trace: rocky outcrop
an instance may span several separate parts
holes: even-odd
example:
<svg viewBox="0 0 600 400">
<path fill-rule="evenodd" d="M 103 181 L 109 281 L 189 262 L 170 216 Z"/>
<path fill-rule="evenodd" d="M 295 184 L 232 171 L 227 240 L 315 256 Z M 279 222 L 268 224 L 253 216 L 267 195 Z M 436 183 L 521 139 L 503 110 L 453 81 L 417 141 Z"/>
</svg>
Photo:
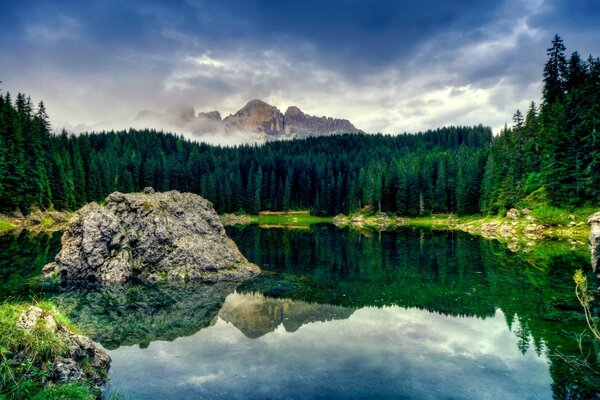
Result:
<svg viewBox="0 0 600 400">
<path fill-rule="evenodd" d="M 198 115 L 199 118 L 206 118 L 211 120 L 222 121 L 222 118 L 220 112 L 215 110 L 216 111 L 204 112 L 200 112 Z"/>
<path fill-rule="evenodd" d="M 591 256 L 592 268 L 594 272 L 598 272 L 598 267 L 600 264 L 600 212 L 598 212 L 589 217 L 588 222 L 591 228 L 589 239 L 590 244 Z"/>
<path fill-rule="evenodd" d="M 255 220 L 251 217 L 247 215 L 225 214 L 224 214 L 220 216 L 221 221 L 225 226 L 242 225 L 246 225 L 255 222 Z"/>
<path fill-rule="evenodd" d="M 55 335 L 65 344 L 66 350 L 60 355 L 37 367 L 40 368 L 47 368 L 48 373 L 46 383 L 86 383 L 98 387 L 104 384 L 110 367 L 111 359 L 105 351 L 88 338 L 74 333 L 66 326 L 57 322 L 52 314 L 47 312 L 36 306 L 31 306 L 20 315 L 16 328 L 21 329 L 31 334 L 37 334 L 33 331 L 41 329 L 49 333 Z M 22 353 L 15 356 L 12 362 L 22 362 L 29 357 L 26 353 Z"/>
<path fill-rule="evenodd" d="M 261 142 L 274 140 L 298 138 L 312 136 L 362 132 L 346 119 L 339 119 L 328 117 L 318 117 L 305 114 L 297 106 L 290 106 L 284 114 L 276 107 L 258 99 L 250 100 L 244 107 L 223 119 L 219 111 L 201 112 L 197 113 L 191 106 L 174 106 L 162 113 L 146 110 L 139 111 L 135 121 L 139 127 L 154 126 L 159 126 L 167 130 L 182 130 L 199 135 L 223 135 L 244 138 L 251 142 Z"/>
<path fill-rule="evenodd" d="M 353 133 L 362 132 L 346 119 L 336 119 L 329 117 L 318 117 L 309 115 L 304 113 L 296 106 L 290 106 L 284 114 L 285 128 L 285 133 L 297 137 L 302 137 L 322 133 L 332 134 L 347 133 Z"/>
<path fill-rule="evenodd" d="M 270 135 L 276 135 L 284 131 L 284 119 L 283 115 L 277 108 L 266 103 L 256 99 L 249 102 L 241 109 L 234 114 L 226 117 L 223 121 L 229 130 L 254 132 L 255 133 Z"/>
<path fill-rule="evenodd" d="M 246 260 L 232 240 L 228 238 L 218 216 L 209 202 L 198 195 L 173 191 L 157 194 L 150 187 L 142 193 L 123 194 L 116 191 L 107 197 L 103 206 L 92 202 L 75 213 L 62 237 L 62 249 L 53 262 L 44 267 L 43 272 L 48 277 L 56 277 L 62 284 L 109 283 L 123 283 L 135 281 L 150 282 L 161 280 L 211 282 L 244 278 L 257 274 L 261 270 Z"/>
<path fill-rule="evenodd" d="M 284 114 L 276 107 L 255 99 L 248 103 L 236 113 L 225 118 L 223 122 L 229 131 L 241 131 L 265 135 L 267 139 L 296 138 L 314 135 L 326 135 L 344 133 L 355 133 L 362 132 L 347 120 L 328 117 L 318 117 L 305 114 L 297 106 L 290 106 Z"/>
</svg>

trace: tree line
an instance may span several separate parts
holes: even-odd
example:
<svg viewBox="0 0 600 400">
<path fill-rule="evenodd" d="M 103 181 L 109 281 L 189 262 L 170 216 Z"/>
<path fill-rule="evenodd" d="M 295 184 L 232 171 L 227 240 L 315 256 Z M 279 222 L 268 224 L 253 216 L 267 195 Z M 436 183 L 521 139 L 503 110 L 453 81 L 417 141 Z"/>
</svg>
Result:
<svg viewBox="0 0 600 400">
<path fill-rule="evenodd" d="M 177 190 L 197 193 L 211 200 L 218 211 L 256 213 L 262 210 L 310 209 L 316 216 L 349 213 L 364 207 L 411 216 L 450 212 L 460 214 L 501 213 L 532 193 L 554 205 L 571 207 L 586 204 L 600 204 L 597 125 L 600 109 L 600 60 L 590 57 L 584 62 L 576 52 L 567 60 L 562 39 L 556 36 L 548 53 L 549 58 L 545 66 L 543 101 L 539 108 L 533 103 L 524 117 L 517 109 L 512 125 L 493 138 L 490 127 L 446 127 L 415 134 L 387 135 L 350 134 L 231 147 L 223 147 L 194 142 L 177 135 L 149 130 L 112 131 L 77 135 L 53 134 L 43 102 L 35 108 L 29 98 L 19 93 L 14 101 L 10 94 L 0 95 L 0 212 L 29 212 L 34 209 L 74 210 L 90 201 L 101 201 L 112 191 L 132 192 L 151 186 L 160 191 Z"/>
</svg>

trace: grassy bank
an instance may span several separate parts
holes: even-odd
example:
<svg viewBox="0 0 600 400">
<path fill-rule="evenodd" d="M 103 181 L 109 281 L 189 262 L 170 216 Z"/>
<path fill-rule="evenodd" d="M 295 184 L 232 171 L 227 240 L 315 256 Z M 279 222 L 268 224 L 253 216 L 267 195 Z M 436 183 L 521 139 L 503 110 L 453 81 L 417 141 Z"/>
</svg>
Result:
<svg viewBox="0 0 600 400">
<path fill-rule="evenodd" d="M 311 224 L 324 223 L 332 223 L 332 217 L 319 217 L 310 215 L 309 211 L 296 211 L 282 212 L 264 211 L 256 215 L 237 215 L 227 214 L 220 217 L 225 225 L 232 225 L 257 224 L 264 228 L 272 228 L 309 229 Z"/>
<path fill-rule="evenodd" d="M 0 214 L 0 234 L 15 230 L 26 229 L 31 231 L 46 232 L 63 230 L 66 225 L 72 216 L 72 212 L 64 211 L 60 212 L 54 211 L 37 211 L 23 217 L 16 217 Z"/>
<path fill-rule="evenodd" d="M 442 214 L 411 218 L 398 217 L 392 214 L 359 212 L 347 216 L 343 215 L 336 216 L 332 221 L 339 227 L 347 226 L 359 230 L 386 230 L 395 229 L 400 226 L 411 226 L 441 229 L 459 230 L 509 243 L 515 248 L 522 246 L 530 247 L 544 239 L 564 241 L 575 247 L 584 246 L 587 242 L 590 230 L 587 224 L 587 218 L 599 209 L 593 208 L 581 208 L 573 210 L 564 210 L 545 206 L 533 210 L 525 209 L 517 210 L 513 209 L 505 216 L 458 216 L 451 214 Z"/>
<path fill-rule="evenodd" d="M 50 366 L 55 357 L 65 355 L 68 351 L 67 343 L 40 318 L 35 327 L 29 331 L 16 327 L 19 317 L 30 305 L 24 302 L 5 300 L 0 306 L 0 399 L 95 399 L 100 394 L 84 384 L 61 384 L 53 386 L 46 386 L 46 380 L 50 371 Z M 51 316 L 57 324 L 68 327 L 75 332 L 75 329 L 69 321 L 57 311 L 52 303 L 40 301 L 34 304 L 42 309 L 45 317 Z"/>
<path fill-rule="evenodd" d="M 14 229 L 15 229 L 16 225 L 13 224 L 8 218 L 0 216 L 0 233 L 10 231 Z"/>
</svg>

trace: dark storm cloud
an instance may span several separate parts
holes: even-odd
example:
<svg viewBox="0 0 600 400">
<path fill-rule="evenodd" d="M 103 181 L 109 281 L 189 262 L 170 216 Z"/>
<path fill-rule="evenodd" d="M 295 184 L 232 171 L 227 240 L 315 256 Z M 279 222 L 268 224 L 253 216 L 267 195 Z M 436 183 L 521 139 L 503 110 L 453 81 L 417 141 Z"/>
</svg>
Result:
<svg viewBox="0 0 600 400">
<path fill-rule="evenodd" d="M 150 109 L 162 114 L 174 104 L 189 104 L 197 110 L 220 109 L 225 115 L 236 110 L 251 98 L 260 97 L 281 107 L 294 104 L 314 114 L 348 118 L 363 130 L 395 132 L 427 128 L 439 123 L 483 123 L 498 127 L 509 121 L 513 110 L 539 98 L 539 83 L 547 48 L 554 33 L 562 34 L 569 51 L 577 49 L 584 56 L 600 53 L 600 2 L 595 0 L 507 0 L 492 2 L 481 0 L 454 1 L 438 0 L 404 1 L 277 1 L 273 0 L 187 1 L 31 1 L 3 2 L 0 14 L 0 75 L 3 90 L 23 91 L 45 100 L 57 127 L 127 127 L 141 109 Z"/>
<path fill-rule="evenodd" d="M 258 1 L 254 0 L 214 1 L 132 2 L 111 0 L 86 2 L 57 1 L 39 2 L 13 2 L 7 5 L 1 21 L 14 27 L 6 32 L 5 41 L 18 45 L 29 25 L 43 24 L 49 29 L 59 30 L 61 25 L 70 20 L 80 22 L 76 37 L 70 37 L 69 50 L 59 52 L 66 62 L 76 61 L 73 53 L 79 54 L 86 47 L 93 60 L 80 60 L 98 62 L 111 56 L 99 57 L 98 50 L 117 53 L 133 47 L 137 51 L 161 51 L 174 54 L 183 47 L 215 48 L 216 53 L 232 50 L 242 45 L 259 48 L 275 48 L 291 57 L 306 56 L 306 52 L 297 53 L 296 44 L 307 44 L 319 59 L 350 71 L 357 67 L 385 65 L 406 57 L 423 42 L 446 30 L 471 31 L 474 27 L 485 24 L 494 18 L 496 7 L 483 0 L 452 2 L 441 0 L 428 0 L 416 2 L 384 1 Z M 168 35 L 169 31 L 183 34 L 180 40 Z"/>
</svg>

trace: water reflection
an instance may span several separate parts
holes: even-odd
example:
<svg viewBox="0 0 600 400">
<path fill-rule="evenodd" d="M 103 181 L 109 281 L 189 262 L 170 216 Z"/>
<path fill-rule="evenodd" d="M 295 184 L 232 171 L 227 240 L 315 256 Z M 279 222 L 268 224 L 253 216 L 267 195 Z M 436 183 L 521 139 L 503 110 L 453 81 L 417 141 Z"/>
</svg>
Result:
<svg viewBox="0 0 600 400">
<path fill-rule="evenodd" d="M 60 240 L 61 234 L 57 232 L 51 234 L 39 233 L 33 233 L 24 230 L 11 232 L 0 235 L 0 300 L 9 296 L 39 294 L 41 293 L 40 280 L 41 271 L 44 265 L 54 259 L 60 248 Z"/>
<path fill-rule="evenodd" d="M 81 290 L 65 292 L 53 298 L 63 310 L 67 310 L 71 318 L 81 330 L 108 349 L 115 349 L 125 345 L 139 345 L 142 349 L 155 340 L 171 341 L 179 337 L 191 335 L 210 324 L 219 312 L 225 299 L 240 284 L 233 282 L 221 282 L 211 285 L 185 284 L 159 284 L 151 286 L 125 286 L 117 285 L 96 290 Z"/>
<path fill-rule="evenodd" d="M 318 305 L 246 295 L 232 294 L 226 299 L 224 308 L 212 325 L 189 337 L 177 339 L 171 343 L 154 342 L 143 351 L 136 347 L 123 347 L 111 353 L 113 360 L 113 383 L 131 398 L 180 399 L 207 398 L 216 399 L 249 398 L 288 399 L 338 399 L 391 398 L 424 399 L 432 398 L 545 399 L 552 397 L 547 357 L 530 352 L 523 356 L 514 345 L 515 335 L 508 330 L 501 310 L 485 320 L 471 317 L 449 317 L 416 308 L 406 309 L 396 306 L 379 308 L 367 307 L 356 310 L 339 308 L 333 311 Z M 292 332 L 287 329 L 279 311 L 288 306 L 288 317 L 303 323 Z M 222 317 L 235 316 L 231 323 Z M 255 304 L 250 307 L 243 299 Z M 248 321 L 252 324 L 248 335 Z"/>
<path fill-rule="evenodd" d="M 582 357 L 577 336 L 587 328 L 570 280 L 574 270 L 590 263 L 586 248 L 572 252 L 566 244 L 554 243 L 527 254 L 510 252 L 503 244 L 458 233 L 408 229 L 366 237 L 329 226 L 312 226 L 310 230 L 263 229 L 253 226 L 227 231 L 250 261 L 262 266 L 264 273 L 249 282 L 206 285 L 113 286 L 97 291 L 73 291 L 51 296 L 83 331 L 112 351 L 114 386 L 139 398 L 256 397 L 278 398 L 289 397 L 320 398 L 344 397 L 417 398 L 540 398 L 595 399 L 600 391 L 599 374 L 567 360 Z M 30 293 L 29 281 L 58 250 L 59 236 L 30 235 L 24 231 L 21 235 L 0 237 L 0 293 Z M 582 343 L 584 353 L 595 363 L 597 351 L 588 337 Z"/>
<path fill-rule="evenodd" d="M 234 325 L 238 329 L 247 337 L 252 339 L 260 337 L 281 327 L 287 332 L 295 332 L 302 326 L 309 323 L 318 321 L 323 322 L 341 319 L 346 319 L 353 313 L 354 309 L 337 306 L 313 304 L 285 299 L 275 299 L 266 297 L 259 293 L 249 293 L 243 294 L 235 293 L 228 296 L 218 314 L 219 318 Z"/>
</svg>

